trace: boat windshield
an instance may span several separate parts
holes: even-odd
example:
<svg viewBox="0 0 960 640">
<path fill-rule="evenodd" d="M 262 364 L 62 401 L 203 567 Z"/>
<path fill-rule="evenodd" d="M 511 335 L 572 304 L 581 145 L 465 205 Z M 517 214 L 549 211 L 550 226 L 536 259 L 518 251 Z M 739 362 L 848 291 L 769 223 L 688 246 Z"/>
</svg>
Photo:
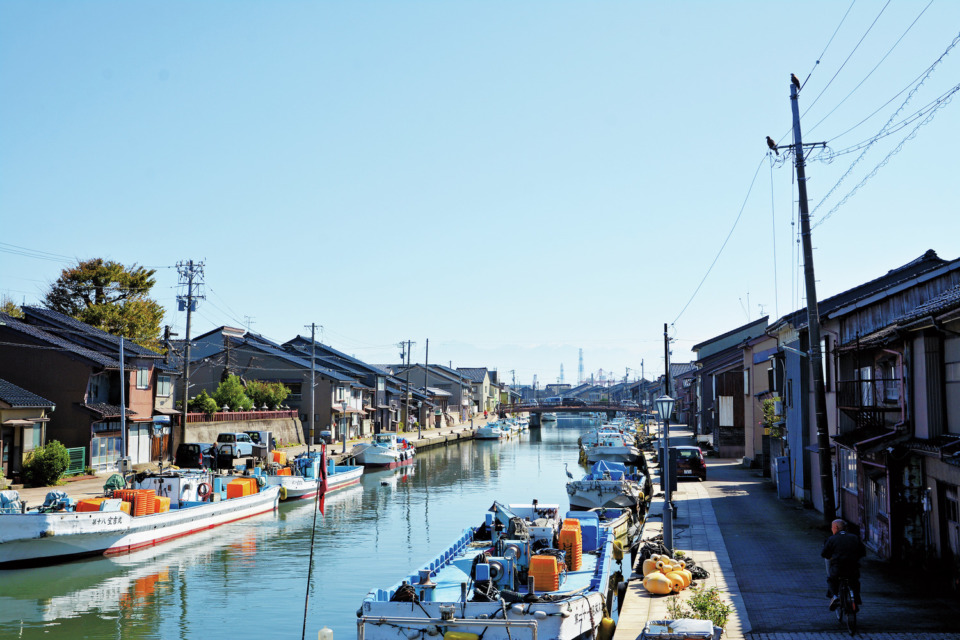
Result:
<svg viewBox="0 0 960 640">
<path fill-rule="evenodd" d="M 392 442 L 392 437 L 389 435 L 376 435 L 374 441 L 375 444 L 384 445 L 390 445 Z"/>
</svg>

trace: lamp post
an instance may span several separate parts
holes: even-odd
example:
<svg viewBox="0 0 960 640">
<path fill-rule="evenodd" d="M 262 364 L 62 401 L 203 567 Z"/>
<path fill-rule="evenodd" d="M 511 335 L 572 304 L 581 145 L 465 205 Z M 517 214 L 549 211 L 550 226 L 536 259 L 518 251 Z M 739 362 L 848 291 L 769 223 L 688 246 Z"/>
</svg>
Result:
<svg viewBox="0 0 960 640">
<path fill-rule="evenodd" d="M 345 399 L 341 403 L 343 426 L 343 447 L 342 452 L 346 454 L 346 447 L 348 436 L 348 424 L 347 403 Z"/>
<path fill-rule="evenodd" d="M 661 471 L 664 483 L 665 504 L 663 530 L 663 541 L 665 547 L 672 553 L 673 549 L 673 512 L 671 488 L 671 473 L 669 435 L 669 419 L 675 403 L 674 399 L 665 394 L 656 399 L 655 403 L 663 425 L 662 449 L 663 453 L 660 457 L 661 463 Z"/>
</svg>

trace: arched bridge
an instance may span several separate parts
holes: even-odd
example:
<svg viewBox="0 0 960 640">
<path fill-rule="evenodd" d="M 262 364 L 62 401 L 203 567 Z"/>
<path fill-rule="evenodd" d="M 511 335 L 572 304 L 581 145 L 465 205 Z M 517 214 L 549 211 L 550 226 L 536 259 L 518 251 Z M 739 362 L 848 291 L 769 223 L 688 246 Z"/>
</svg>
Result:
<svg viewBox="0 0 960 640">
<path fill-rule="evenodd" d="M 541 414 L 547 412 L 577 413 L 577 414 L 598 412 L 606 413 L 610 419 L 618 412 L 638 417 L 648 414 L 652 416 L 650 412 L 632 402 L 625 403 L 606 401 L 587 401 L 576 399 L 566 399 L 560 402 L 528 401 L 502 405 L 497 409 L 501 413 L 520 413 Z"/>
</svg>

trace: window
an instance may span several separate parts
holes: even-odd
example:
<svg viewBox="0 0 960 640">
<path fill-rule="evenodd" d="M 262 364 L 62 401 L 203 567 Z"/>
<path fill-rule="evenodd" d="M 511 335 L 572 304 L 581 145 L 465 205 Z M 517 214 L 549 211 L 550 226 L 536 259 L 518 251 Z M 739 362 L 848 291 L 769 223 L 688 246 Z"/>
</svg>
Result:
<svg viewBox="0 0 960 640">
<path fill-rule="evenodd" d="M 743 377 L 744 395 L 750 395 L 750 378 L 749 373 L 750 373 L 749 369 L 744 369 L 743 373 Z"/>
<path fill-rule="evenodd" d="M 345 388 L 342 386 L 338 386 L 336 389 L 335 400 L 337 401 L 341 401 L 344 399 L 345 393 Z"/>
<path fill-rule="evenodd" d="M 150 370 L 146 368 L 137 368 L 137 389 L 149 389 L 150 383 Z"/>
<path fill-rule="evenodd" d="M 103 401 L 106 399 L 107 381 L 103 374 L 93 375 L 90 379 L 87 402 L 92 403 Z"/>
<path fill-rule="evenodd" d="M 156 395 L 159 397 L 169 397 L 172 392 L 172 379 L 170 375 L 164 374 L 159 374 L 157 380 L 157 386 Z"/>
<path fill-rule="evenodd" d="M 869 407 L 874 406 L 873 368 L 870 366 L 860 368 L 861 392 L 861 406 Z"/>
<path fill-rule="evenodd" d="M 857 464 L 856 455 L 854 451 L 841 447 L 838 451 L 839 453 L 838 457 L 840 469 L 840 484 L 841 488 L 855 494 L 858 492 L 857 487 L 857 474 L 856 476 Z"/>
<path fill-rule="evenodd" d="M 897 370 L 893 362 L 886 362 L 881 365 L 881 370 L 883 381 L 883 390 L 885 402 L 892 403 L 898 403 L 900 398 L 899 385 L 899 379 L 897 375 Z"/>
<path fill-rule="evenodd" d="M 792 379 L 788 379 L 786 382 L 786 393 L 787 405 L 789 408 L 793 408 L 793 388 Z"/>
</svg>

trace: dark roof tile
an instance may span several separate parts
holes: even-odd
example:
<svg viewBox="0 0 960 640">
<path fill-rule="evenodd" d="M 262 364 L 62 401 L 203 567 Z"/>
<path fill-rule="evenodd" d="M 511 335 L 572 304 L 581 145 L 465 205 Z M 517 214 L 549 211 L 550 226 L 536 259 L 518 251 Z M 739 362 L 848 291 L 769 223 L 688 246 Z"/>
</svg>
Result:
<svg viewBox="0 0 960 640">
<path fill-rule="evenodd" d="M 54 403 L 40 396 L 30 392 L 4 379 L 0 379 L 0 400 L 10 405 L 14 408 L 49 408 L 56 407 Z"/>
</svg>

